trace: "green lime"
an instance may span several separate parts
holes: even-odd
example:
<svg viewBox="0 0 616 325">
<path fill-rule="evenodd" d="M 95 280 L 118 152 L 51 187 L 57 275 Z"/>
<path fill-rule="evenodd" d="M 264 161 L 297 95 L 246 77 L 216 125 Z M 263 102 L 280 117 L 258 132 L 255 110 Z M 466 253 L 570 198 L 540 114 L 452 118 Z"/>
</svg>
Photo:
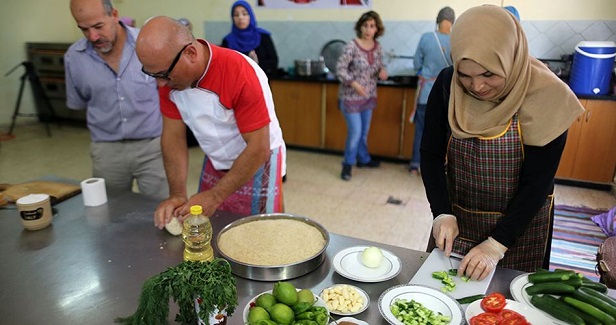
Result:
<svg viewBox="0 0 616 325">
<path fill-rule="evenodd" d="M 273 294 L 269 293 L 265 293 L 259 296 L 258 296 L 256 300 L 255 301 L 255 305 L 259 307 L 261 307 L 267 310 L 268 309 L 276 303 L 277 301 Z"/>
<path fill-rule="evenodd" d="M 303 289 L 298 292 L 298 303 L 305 302 L 312 304 L 315 302 L 315 298 L 313 293 L 311 290 L 307 289 Z"/>
<path fill-rule="evenodd" d="M 272 320 L 280 324 L 286 325 L 291 324 L 294 320 L 294 313 L 292 309 L 288 305 L 281 303 L 277 303 L 270 308 L 270 315 Z"/>
<path fill-rule="evenodd" d="M 298 296 L 296 288 L 289 282 L 279 282 L 274 285 L 273 294 L 277 301 L 290 306 L 296 304 L 298 300 Z"/>
<path fill-rule="evenodd" d="M 251 324 L 255 324 L 262 320 L 270 320 L 270 315 L 264 308 L 256 306 L 249 309 L 248 318 L 248 323 Z"/>
</svg>

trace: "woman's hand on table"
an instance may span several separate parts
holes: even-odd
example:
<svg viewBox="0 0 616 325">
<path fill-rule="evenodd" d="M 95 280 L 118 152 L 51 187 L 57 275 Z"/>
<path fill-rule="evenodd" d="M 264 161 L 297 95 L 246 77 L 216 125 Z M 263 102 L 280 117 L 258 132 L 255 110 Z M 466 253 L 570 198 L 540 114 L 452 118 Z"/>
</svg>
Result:
<svg viewBox="0 0 616 325">
<path fill-rule="evenodd" d="M 482 280 L 489 275 L 491 271 L 495 268 L 499 261 L 503 258 L 507 248 L 491 237 L 488 238 L 488 239 L 471 249 L 461 262 L 458 269 L 458 274 L 464 274 L 474 280 Z"/>
<path fill-rule="evenodd" d="M 436 245 L 439 249 L 444 250 L 445 256 L 450 256 L 453 247 L 453 243 L 459 232 L 457 221 L 456 217 L 452 215 L 448 214 L 442 214 L 433 220 L 433 228 L 432 233 L 435 240 Z"/>
<path fill-rule="evenodd" d="M 161 202 L 158 206 L 155 211 L 154 218 L 155 226 L 159 228 L 159 229 L 163 229 L 167 223 L 169 223 L 174 216 L 178 217 L 177 212 L 177 207 L 182 207 L 186 202 L 188 198 L 181 196 L 172 196 L 167 199 Z"/>
</svg>

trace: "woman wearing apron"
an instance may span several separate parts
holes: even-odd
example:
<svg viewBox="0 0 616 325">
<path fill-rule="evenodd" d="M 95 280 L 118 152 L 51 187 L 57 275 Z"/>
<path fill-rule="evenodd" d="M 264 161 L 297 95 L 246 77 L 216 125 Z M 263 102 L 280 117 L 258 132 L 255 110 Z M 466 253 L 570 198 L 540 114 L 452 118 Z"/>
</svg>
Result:
<svg viewBox="0 0 616 325">
<path fill-rule="evenodd" d="M 427 103 L 426 122 L 421 149 L 422 176 L 433 215 L 432 243 L 449 255 L 452 251 L 464 255 L 458 270 L 474 279 L 483 279 L 498 265 L 508 268 L 529 271 L 548 266 L 553 217 L 552 197 L 554 176 L 565 144 L 567 128 L 583 109 L 573 92 L 543 64 L 530 56 L 527 41 L 521 26 L 513 15 L 500 7 L 486 5 L 469 9 L 458 18 L 451 34 L 451 51 L 453 66 L 442 71 L 435 83 Z"/>
</svg>

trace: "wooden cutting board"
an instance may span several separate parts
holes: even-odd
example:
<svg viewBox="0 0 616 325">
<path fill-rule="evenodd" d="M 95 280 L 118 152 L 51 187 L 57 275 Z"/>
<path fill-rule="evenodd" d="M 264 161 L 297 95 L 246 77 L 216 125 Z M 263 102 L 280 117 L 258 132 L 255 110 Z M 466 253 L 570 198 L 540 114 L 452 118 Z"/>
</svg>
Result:
<svg viewBox="0 0 616 325">
<path fill-rule="evenodd" d="M 432 278 L 432 273 L 438 271 L 446 271 L 452 268 L 448 259 L 442 250 L 435 248 L 431 253 L 417 272 L 409 282 L 411 284 L 420 284 L 429 286 L 439 290 L 443 287 L 440 280 Z M 494 274 L 495 270 L 493 270 L 487 277 L 480 281 L 475 281 L 471 280 L 467 282 L 462 281 L 460 277 L 454 276 L 454 281 L 456 285 L 455 291 L 447 293 L 456 299 L 479 294 L 485 294 Z M 454 268 L 458 268 L 460 261 L 460 259 L 451 257 L 451 263 Z"/>
<path fill-rule="evenodd" d="M 81 191 L 80 185 L 67 183 L 48 181 L 33 181 L 17 184 L 0 184 L 0 192 L 4 197 L 8 204 L 14 204 L 16 200 L 23 196 L 30 194 L 36 194 L 41 193 L 50 195 L 52 205 L 80 193 Z"/>
</svg>

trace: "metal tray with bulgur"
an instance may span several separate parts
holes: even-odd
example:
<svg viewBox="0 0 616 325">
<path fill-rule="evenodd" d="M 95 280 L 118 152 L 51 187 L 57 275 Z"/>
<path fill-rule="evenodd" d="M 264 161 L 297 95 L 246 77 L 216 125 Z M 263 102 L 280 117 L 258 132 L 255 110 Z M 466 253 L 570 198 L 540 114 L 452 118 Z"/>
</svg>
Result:
<svg viewBox="0 0 616 325">
<path fill-rule="evenodd" d="M 233 273 L 239 276 L 253 280 L 266 281 L 275 281 L 291 279 L 304 275 L 317 268 L 325 259 L 325 252 L 329 242 L 329 233 L 322 225 L 306 217 L 280 213 L 249 216 L 238 220 L 228 225 L 218 234 L 216 242 L 219 254 L 230 262 Z"/>
</svg>

